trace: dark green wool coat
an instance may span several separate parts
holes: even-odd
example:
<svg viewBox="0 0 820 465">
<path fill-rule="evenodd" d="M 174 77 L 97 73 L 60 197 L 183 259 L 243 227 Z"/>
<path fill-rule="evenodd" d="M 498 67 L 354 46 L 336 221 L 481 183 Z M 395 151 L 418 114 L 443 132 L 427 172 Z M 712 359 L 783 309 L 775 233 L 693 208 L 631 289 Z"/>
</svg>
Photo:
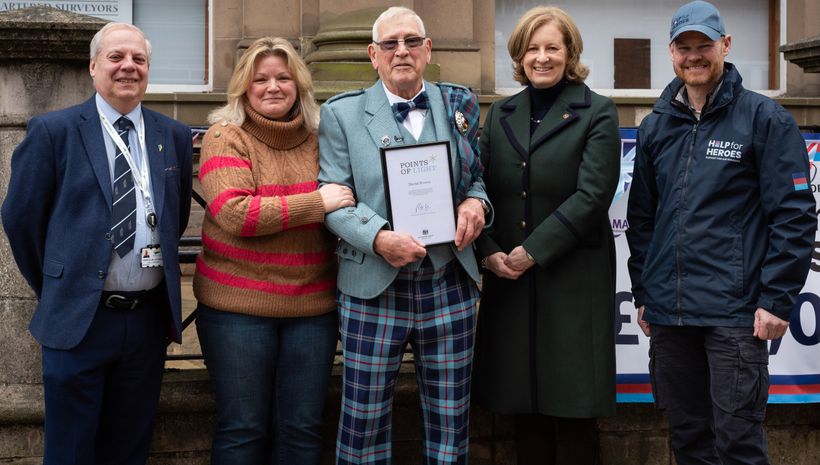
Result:
<svg viewBox="0 0 820 465">
<path fill-rule="evenodd" d="M 472 390 L 476 401 L 493 411 L 506 414 L 537 413 L 562 417 L 585 418 L 613 415 L 615 403 L 615 354 L 614 331 L 615 250 L 608 212 L 620 174 L 620 143 L 617 112 L 613 101 L 596 94 L 582 83 L 569 83 L 530 137 L 530 99 L 527 90 L 491 105 L 480 140 L 487 193 L 494 206 L 494 225 L 476 241 L 479 259 L 500 251 L 507 253 L 521 244 L 538 262 L 517 280 L 501 279 L 488 271 L 484 274 Z"/>
</svg>

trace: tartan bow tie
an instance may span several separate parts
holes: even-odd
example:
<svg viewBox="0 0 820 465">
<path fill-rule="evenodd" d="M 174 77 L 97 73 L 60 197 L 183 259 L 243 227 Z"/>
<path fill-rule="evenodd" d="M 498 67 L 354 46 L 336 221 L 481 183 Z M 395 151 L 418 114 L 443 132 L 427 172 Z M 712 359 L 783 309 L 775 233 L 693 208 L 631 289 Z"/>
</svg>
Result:
<svg viewBox="0 0 820 465">
<path fill-rule="evenodd" d="M 403 123 L 409 114 L 410 111 L 417 108 L 420 109 L 429 109 L 429 103 L 426 91 L 416 96 L 412 101 L 404 102 L 400 102 L 392 104 L 392 108 L 395 116 L 398 122 Z"/>
</svg>

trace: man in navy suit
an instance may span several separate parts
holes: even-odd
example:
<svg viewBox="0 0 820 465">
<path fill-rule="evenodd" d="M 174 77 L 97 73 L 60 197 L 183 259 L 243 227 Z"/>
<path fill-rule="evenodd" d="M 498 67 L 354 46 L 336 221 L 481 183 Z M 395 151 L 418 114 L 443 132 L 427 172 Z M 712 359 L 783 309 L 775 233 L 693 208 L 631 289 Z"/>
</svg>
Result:
<svg viewBox="0 0 820 465">
<path fill-rule="evenodd" d="M 92 38 L 89 70 L 97 93 L 81 105 L 35 117 L 29 122 L 27 136 L 13 153 L 10 185 L 2 210 L 2 219 L 17 265 L 39 299 L 29 330 L 42 347 L 45 400 L 45 464 L 111 464 L 122 465 L 146 463 L 158 400 L 167 340 L 181 341 L 178 241 L 187 224 L 190 207 L 192 151 L 189 127 L 140 106 L 147 86 L 151 47 L 141 30 L 127 23 L 109 23 Z"/>
</svg>

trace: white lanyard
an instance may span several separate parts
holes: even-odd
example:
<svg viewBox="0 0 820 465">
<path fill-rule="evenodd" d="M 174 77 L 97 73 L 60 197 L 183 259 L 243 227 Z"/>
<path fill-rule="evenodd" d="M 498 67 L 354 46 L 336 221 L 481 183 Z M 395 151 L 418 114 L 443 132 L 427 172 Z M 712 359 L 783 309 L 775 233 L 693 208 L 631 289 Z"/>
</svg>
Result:
<svg viewBox="0 0 820 465">
<path fill-rule="evenodd" d="M 149 170 L 147 160 L 147 154 L 145 140 L 145 132 L 144 119 L 141 112 L 139 124 L 137 128 L 138 139 L 140 148 L 142 154 L 140 167 L 137 169 L 135 161 L 129 149 L 122 140 L 117 131 L 98 106 L 98 113 L 105 129 L 125 158 L 131 170 L 135 185 L 142 194 L 144 200 L 146 213 L 150 216 L 154 211 L 151 199 Z"/>
</svg>

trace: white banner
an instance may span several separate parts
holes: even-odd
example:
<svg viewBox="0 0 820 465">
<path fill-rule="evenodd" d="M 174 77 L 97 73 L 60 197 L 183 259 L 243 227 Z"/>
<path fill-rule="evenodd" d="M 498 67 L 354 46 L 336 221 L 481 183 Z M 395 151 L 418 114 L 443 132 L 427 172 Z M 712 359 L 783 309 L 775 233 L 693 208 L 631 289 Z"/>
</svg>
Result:
<svg viewBox="0 0 820 465">
<path fill-rule="evenodd" d="M 616 317 L 617 396 L 618 402 L 652 402 L 648 371 L 648 358 L 649 338 L 644 336 L 637 323 L 627 266 L 629 251 L 624 231 L 628 228 L 626 217 L 626 207 L 635 154 L 636 129 L 621 129 L 622 149 L 621 179 L 610 212 L 617 253 Z M 769 346 L 770 358 L 769 366 L 771 386 L 769 392 L 769 403 L 797 403 L 820 402 L 820 329 L 817 324 L 820 319 L 820 242 L 816 238 L 811 269 L 807 281 L 797 300 L 788 332 L 783 338 L 771 342 Z M 820 207 L 820 178 L 817 174 L 820 163 L 820 134 L 804 134 L 811 167 L 810 186 Z"/>
</svg>

